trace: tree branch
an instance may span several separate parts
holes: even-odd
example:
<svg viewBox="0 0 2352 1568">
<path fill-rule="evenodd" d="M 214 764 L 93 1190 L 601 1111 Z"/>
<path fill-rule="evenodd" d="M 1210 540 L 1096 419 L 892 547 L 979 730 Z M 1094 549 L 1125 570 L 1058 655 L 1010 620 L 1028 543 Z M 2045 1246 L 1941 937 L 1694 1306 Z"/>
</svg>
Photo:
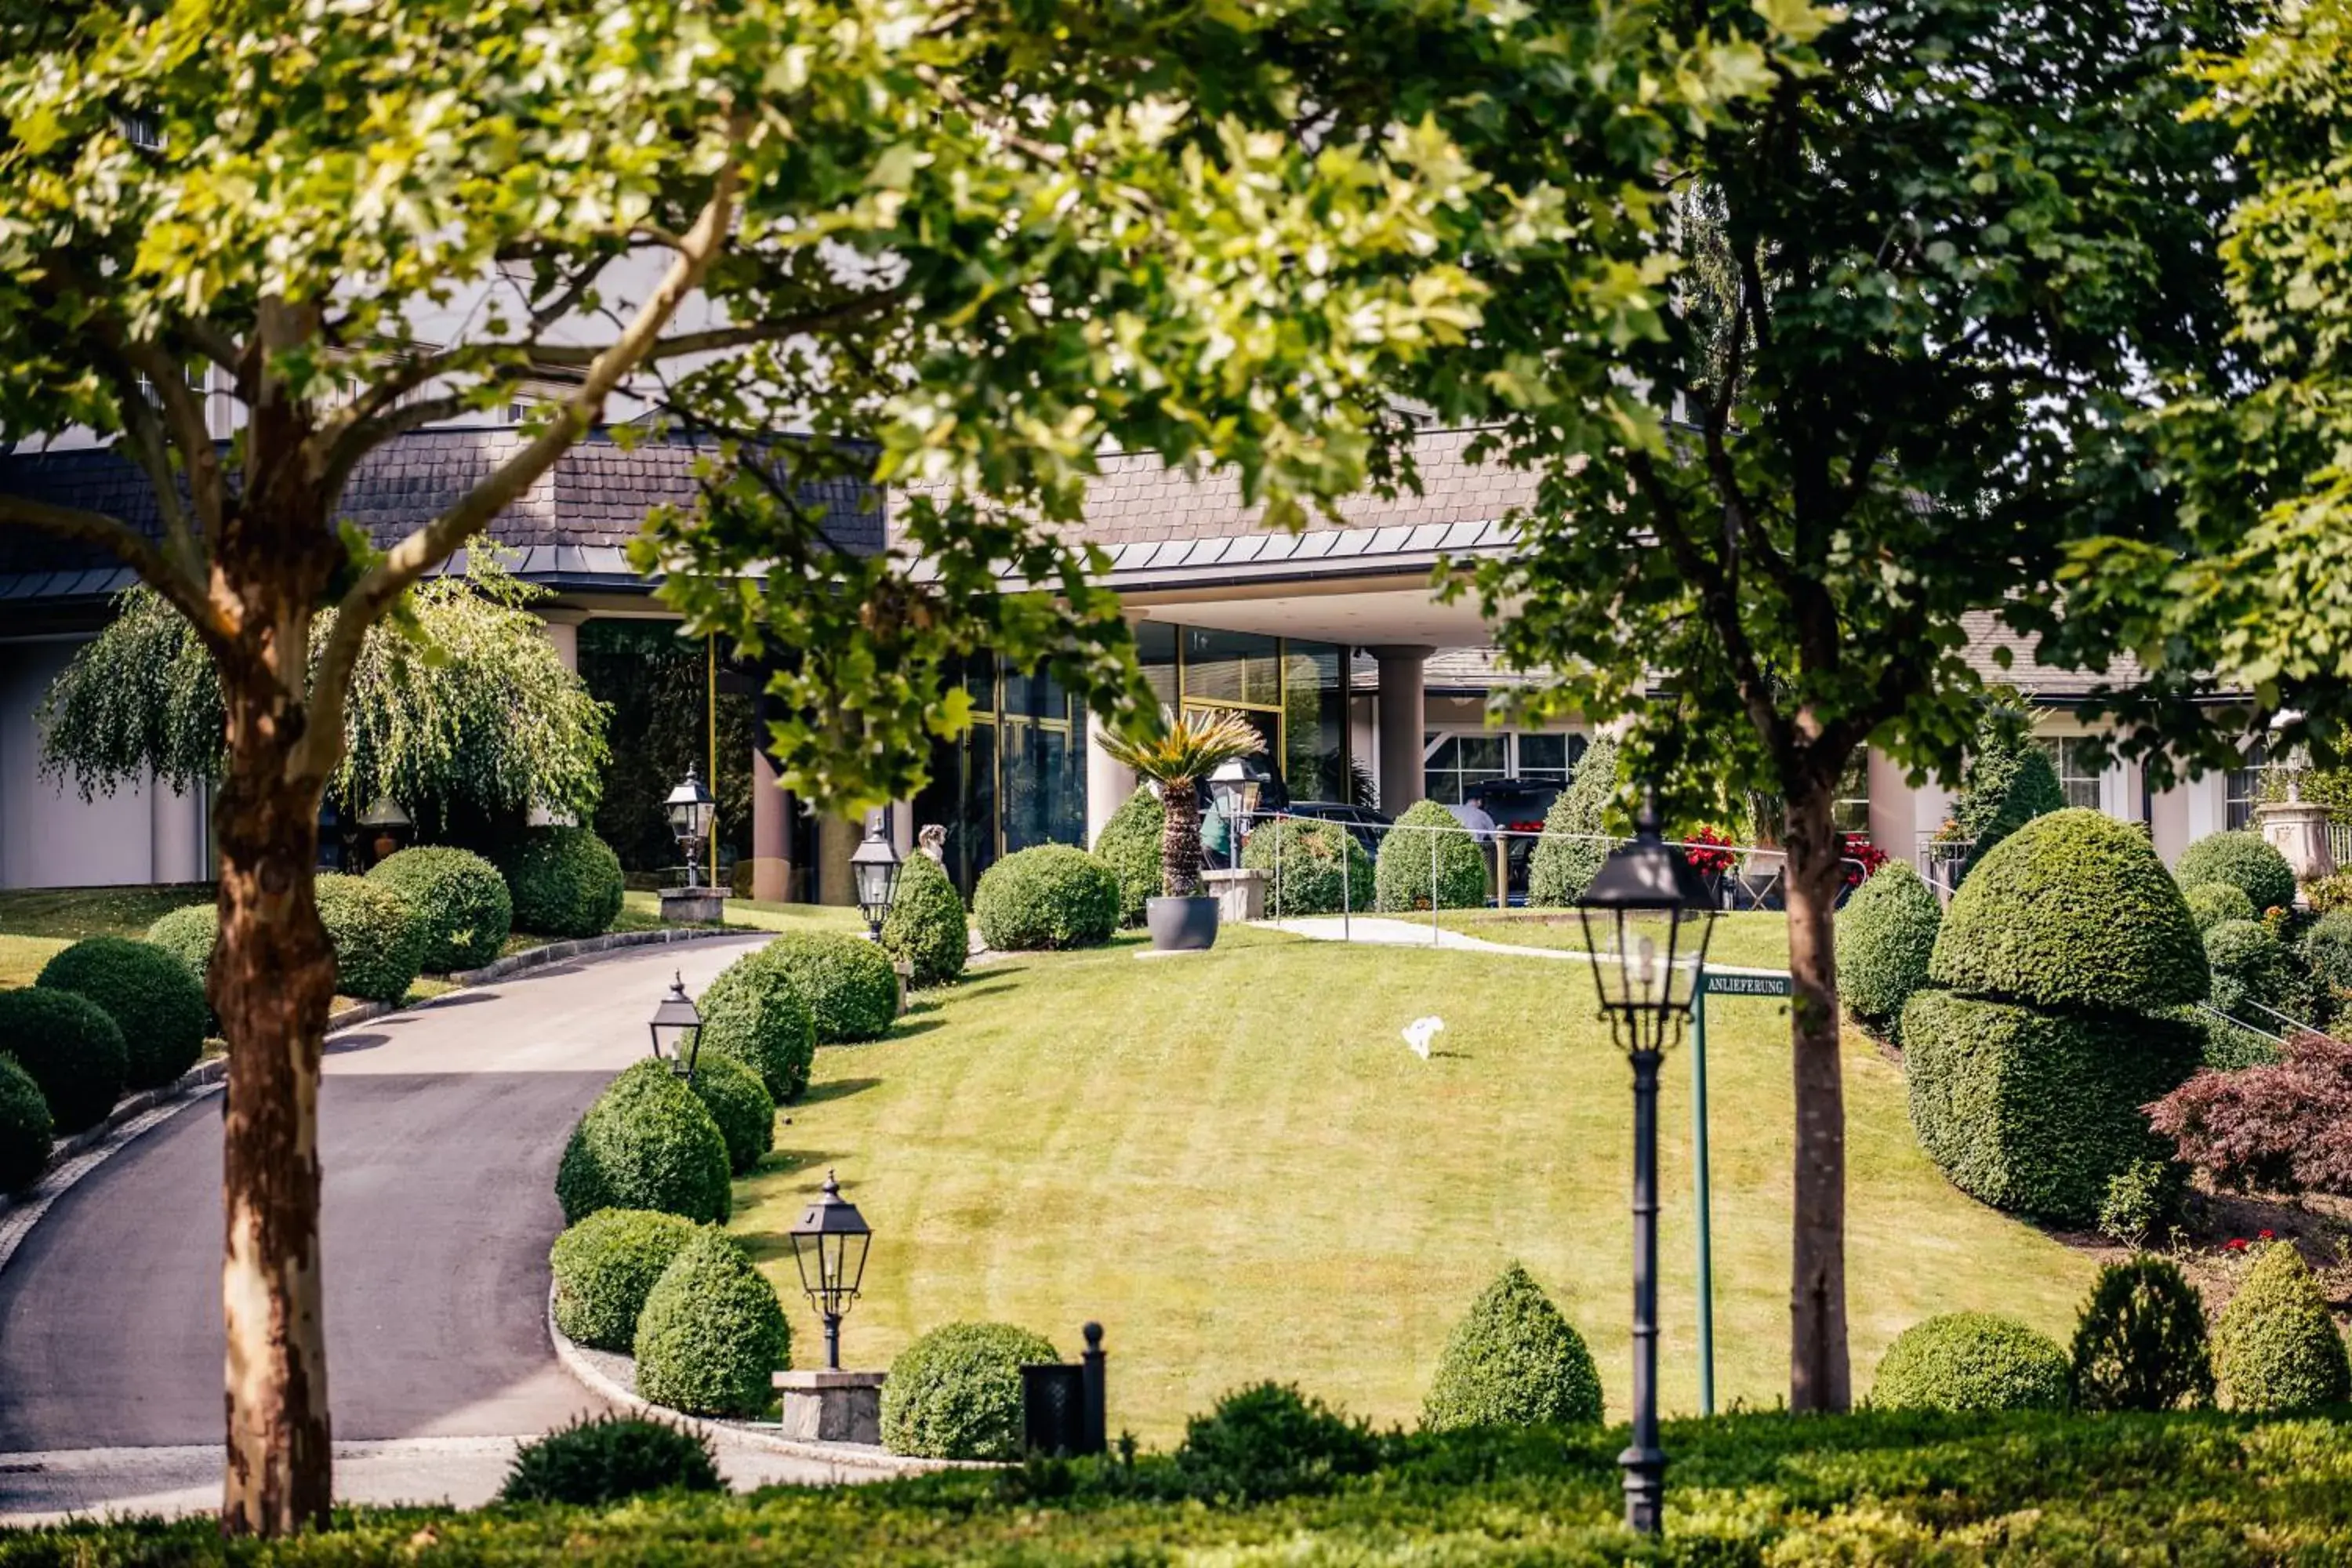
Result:
<svg viewBox="0 0 2352 1568">
<path fill-rule="evenodd" d="M 638 363 L 654 363 L 665 359 L 781 341 L 831 327 L 844 325 L 904 301 L 908 297 L 908 288 L 903 283 L 885 289 L 856 295 L 825 307 L 788 317 L 680 334 L 656 340 L 636 359 Z M 530 344 L 525 350 L 532 363 L 551 368 L 572 368 L 592 364 L 610 350 L 591 345 Z"/>
<path fill-rule="evenodd" d="M 81 509 L 60 506 L 21 496 L 0 494 L 0 521 L 21 525 L 54 537 L 99 546 L 130 568 L 184 614 L 209 646 L 216 648 L 226 642 L 230 630 L 222 624 L 202 582 L 181 571 L 145 534 L 110 516 Z"/>
</svg>

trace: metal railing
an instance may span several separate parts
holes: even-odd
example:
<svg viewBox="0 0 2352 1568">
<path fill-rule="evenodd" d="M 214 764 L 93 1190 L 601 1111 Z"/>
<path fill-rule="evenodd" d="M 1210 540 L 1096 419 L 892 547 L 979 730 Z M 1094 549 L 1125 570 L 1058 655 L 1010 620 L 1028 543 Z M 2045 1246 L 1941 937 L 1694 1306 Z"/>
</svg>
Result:
<svg viewBox="0 0 2352 1568">
<path fill-rule="evenodd" d="M 2327 838 L 2333 860 L 2339 868 L 2352 868 L 2352 820 L 2330 819 L 2326 826 Z"/>
</svg>

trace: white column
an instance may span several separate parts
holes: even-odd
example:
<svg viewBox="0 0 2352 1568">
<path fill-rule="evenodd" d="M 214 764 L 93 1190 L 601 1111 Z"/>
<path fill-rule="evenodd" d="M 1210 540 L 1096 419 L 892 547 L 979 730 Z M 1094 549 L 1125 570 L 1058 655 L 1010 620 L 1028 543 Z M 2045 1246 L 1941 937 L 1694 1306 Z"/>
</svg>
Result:
<svg viewBox="0 0 2352 1568">
<path fill-rule="evenodd" d="M 2112 761 L 2103 771 L 2099 779 L 2100 811 L 2114 819 L 2127 822 L 2135 819 L 2126 766 L 2120 761 Z"/>
<path fill-rule="evenodd" d="M 1087 843 L 1093 847 L 1111 816 L 1131 796 L 1139 783 L 1134 771 L 1112 760 L 1097 742 L 1108 731 L 1099 717 L 1089 711 L 1086 721 Z"/>
<path fill-rule="evenodd" d="M 537 611 L 542 621 L 544 634 L 566 668 L 578 672 L 578 628 L 588 617 L 588 612 L 561 607 L 547 607 Z"/>
<path fill-rule="evenodd" d="M 205 792 L 201 789 L 184 794 L 175 792 L 163 781 L 150 774 L 145 792 L 150 815 L 152 880 L 161 885 L 209 880 L 205 851 Z"/>
<path fill-rule="evenodd" d="M 2220 772 L 2209 772 L 2190 781 L 2184 787 L 2188 807 L 2188 842 L 2192 843 L 2225 828 L 2227 816 L 2227 776 Z"/>
<path fill-rule="evenodd" d="M 1424 665 L 1433 649 L 1425 646 L 1394 645 L 1369 647 L 1379 666 L 1377 710 L 1379 732 L 1377 780 L 1381 812 L 1392 819 L 1424 797 L 1423 734 L 1425 726 Z"/>
</svg>

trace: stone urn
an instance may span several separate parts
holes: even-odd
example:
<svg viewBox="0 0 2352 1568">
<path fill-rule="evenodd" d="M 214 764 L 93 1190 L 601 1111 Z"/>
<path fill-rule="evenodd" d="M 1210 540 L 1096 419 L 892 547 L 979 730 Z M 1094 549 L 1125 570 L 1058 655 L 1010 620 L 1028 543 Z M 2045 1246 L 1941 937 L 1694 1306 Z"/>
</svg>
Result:
<svg viewBox="0 0 2352 1568">
<path fill-rule="evenodd" d="M 1209 894 L 1185 897 L 1156 897 L 1146 900 L 1146 923 L 1156 952 L 1203 952 L 1213 946 L 1219 925 L 1219 899 Z"/>
</svg>

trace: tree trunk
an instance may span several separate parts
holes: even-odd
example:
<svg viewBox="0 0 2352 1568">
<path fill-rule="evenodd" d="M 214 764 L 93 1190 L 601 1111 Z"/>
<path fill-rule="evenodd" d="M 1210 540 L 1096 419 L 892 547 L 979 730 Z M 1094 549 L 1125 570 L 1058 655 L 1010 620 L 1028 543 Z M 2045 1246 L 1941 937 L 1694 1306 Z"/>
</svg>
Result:
<svg viewBox="0 0 2352 1568">
<path fill-rule="evenodd" d="M 1195 897 L 1200 890 L 1202 853 L 1197 792 L 1192 780 L 1167 782 L 1161 791 L 1164 817 L 1162 851 L 1164 895 L 1171 897 Z"/>
<path fill-rule="evenodd" d="M 1832 823 L 1832 785 L 1818 783 L 1789 797 L 1786 830 L 1788 933 L 1792 989 L 1791 1031 L 1796 1127 L 1790 1384 L 1790 1407 L 1797 1411 L 1846 1411 L 1852 1398 L 1845 1300 L 1845 1149 L 1839 1010 L 1837 1004 L 1833 921 L 1836 899 L 1842 883 L 1842 837 Z"/>
</svg>

